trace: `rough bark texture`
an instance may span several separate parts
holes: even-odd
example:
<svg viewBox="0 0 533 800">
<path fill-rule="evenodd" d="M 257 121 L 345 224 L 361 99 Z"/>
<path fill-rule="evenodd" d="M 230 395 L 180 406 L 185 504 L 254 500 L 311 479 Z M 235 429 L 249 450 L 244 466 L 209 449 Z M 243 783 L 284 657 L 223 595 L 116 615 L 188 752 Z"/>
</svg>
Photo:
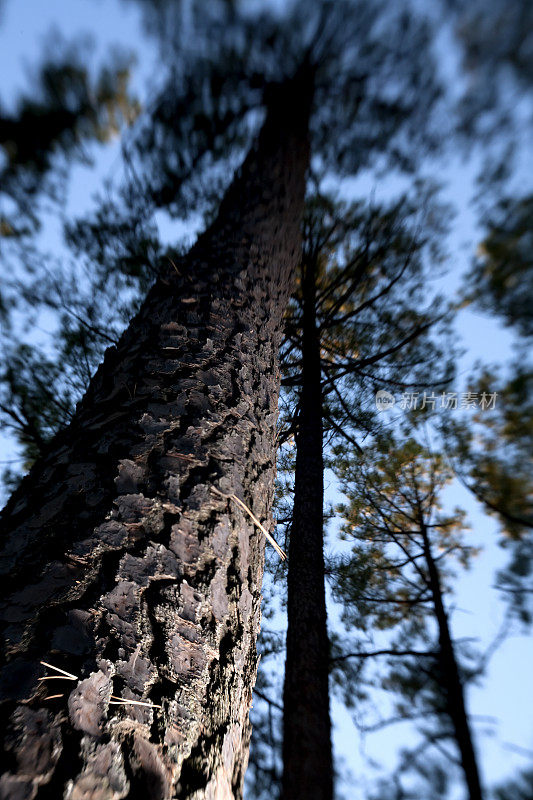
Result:
<svg viewBox="0 0 533 800">
<path fill-rule="evenodd" d="M 315 274 L 314 264 L 305 264 L 304 269 L 303 292 L 303 340 L 302 349 L 303 371 L 296 442 L 297 446 L 294 504 L 289 549 L 288 592 L 288 623 L 284 694 L 284 723 L 282 800 L 300 800 L 305 797 L 314 800 L 331 800 L 333 793 L 333 780 L 328 680 L 328 664 L 329 650 L 325 601 L 323 539 L 323 495 L 322 412 L 320 346 L 316 321 Z"/>
<path fill-rule="evenodd" d="M 210 491 L 212 486 L 241 498 L 265 524 L 269 524 L 274 474 L 280 323 L 299 249 L 299 229 L 307 164 L 306 107 L 300 86 L 290 85 L 276 91 L 259 138 L 223 201 L 216 221 L 186 256 L 155 285 L 116 348 L 110 348 L 69 428 L 57 436 L 10 502 L 3 515 L 2 577 L 0 614 L 6 647 L 0 682 L 3 744 L 8 755 L 0 791 L 3 800 L 118 800 L 122 798 L 240 798 L 250 732 L 248 712 L 256 669 L 255 641 L 259 623 L 264 537 L 237 506 Z M 79 677 L 38 682 L 38 676 L 58 674 L 39 663 L 44 660 Z M 161 708 L 112 704 L 111 695 L 153 703 Z"/>
<path fill-rule="evenodd" d="M 467 787 L 469 800 L 483 800 L 483 795 L 475 751 L 466 707 L 462 682 L 458 667 L 453 643 L 450 632 L 447 613 L 444 606 L 439 575 L 432 553 L 427 531 L 423 527 L 424 554 L 427 566 L 432 597 L 439 634 L 439 659 L 446 696 L 446 710 L 451 720 L 460 754 L 461 763 Z"/>
</svg>

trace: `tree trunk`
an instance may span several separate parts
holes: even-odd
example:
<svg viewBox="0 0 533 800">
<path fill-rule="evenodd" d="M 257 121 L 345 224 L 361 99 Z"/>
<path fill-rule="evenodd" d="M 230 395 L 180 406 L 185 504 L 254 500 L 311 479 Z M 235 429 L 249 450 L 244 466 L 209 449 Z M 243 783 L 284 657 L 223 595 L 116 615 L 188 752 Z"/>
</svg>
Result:
<svg viewBox="0 0 533 800">
<path fill-rule="evenodd" d="M 324 577 L 323 532 L 323 490 L 322 413 L 320 345 L 316 319 L 316 265 L 304 264 L 303 285 L 303 306 L 302 383 L 296 440 L 297 445 L 294 504 L 289 549 L 288 590 L 288 623 L 284 694 L 284 723 L 282 800 L 331 800 L 333 793 L 333 779 L 328 680 L 329 647 L 327 629 Z"/>
<path fill-rule="evenodd" d="M 277 358 L 282 317 L 298 255 L 308 153 L 307 138 L 308 95 L 297 80 L 274 92 L 261 134 L 221 204 L 218 217 L 193 248 L 156 283 L 116 348 L 110 348 L 69 428 L 59 434 L 10 501 L 3 514 L 1 618 L 7 650 L 0 678 L 3 738 L 8 757 L 0 794 L 5 800 L 118 800 L 122 798 L 212 798 L 218 800 L 241 797 L 250 731 L 248 712 L 256 670 L 255 640 L 259 624 L 264 537 L 238 505 L 211 490 L 238 496 L 265 524 L 269 524 L 275 465 L 275 428 L 279 382 Z M 76 676 L 72 681 L 51 667 L 42 667 L 42 661 Z M 115 697 L 147 704 L 116 704 Z M 45 672 L 56 680 L 37 681 Z"/>
<path fill-rule="evenodd" d="M 465 704 L 463 687 L 448 623 L 448 618 L 443 601 L 439 573 L 433 557 L 427 531 L 423 525 L 422 530 L 424 549 L 424 554 L 428 570 L 431 593 L 439 632 L 439 660 L 446 697 L 446 710 L 451 720 L 460 754 L 461 763 L 467 787 L 469 800 L 482 800 L 483 796 L 475 751 L 468 717 Z"/>
</svg>

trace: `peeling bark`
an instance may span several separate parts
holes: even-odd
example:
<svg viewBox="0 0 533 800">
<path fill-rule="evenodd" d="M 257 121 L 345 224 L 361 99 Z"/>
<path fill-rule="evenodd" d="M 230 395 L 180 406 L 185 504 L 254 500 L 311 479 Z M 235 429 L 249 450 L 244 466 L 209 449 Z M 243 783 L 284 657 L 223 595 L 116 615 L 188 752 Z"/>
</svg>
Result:
<svg viewBox="0 0 533 800">
<path fill-rule="evenodd" d="M 58 435 L 11 499 L 2 516 L 0 615 L 5 645 L 0 681 L 3 739 L 8 758 L 0 789 L 3 800 L 117 800 L 133 798 L 240 799 L 250 733 L 248 714 L 257 663 L 255 643 L 259 625 L 264 538 L 240 508 L 210 491 L 212 486 L 241 498 L 267 527 L 271 521 L 279 376 L 277 360 L 282 316 L 299 250 L 299 226 L 305 187 L 308 95 L 297 80 L 274 93 L 260 136 L 222 202 L 217 219 L 184 258 L 156 283 L 115 349 L 109 349 L 69 427 Z M 39 662 L 45 661 L 78 677 L 38 681 L 42 675 L 59 675 Z M 116 704 L 115 697 L 150 705 Z"/>
</svg>

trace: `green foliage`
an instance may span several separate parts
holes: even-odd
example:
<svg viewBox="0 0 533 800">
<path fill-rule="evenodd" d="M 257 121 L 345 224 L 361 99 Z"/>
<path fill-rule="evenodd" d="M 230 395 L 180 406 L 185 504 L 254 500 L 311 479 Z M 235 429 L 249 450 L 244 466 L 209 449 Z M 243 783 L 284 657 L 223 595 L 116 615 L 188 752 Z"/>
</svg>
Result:
<svg viewBox="0 0 533 800">
<path fill-rule="evenodd" d="M 450 313 L 439 297 L 430 295 L 431 270 L 442 256 L 440 245 L 447 223 L 447 209 L 437 202 L 434 188 L 419 184 L 411 194 L 385 205 L 354 202 L 345 205 L 321 194 L 309 199 L 304 226 L 304 248 L 301 274 L 286 319 L 286 336 L 282 350 L 283 384 L 286 394 L 287 431 L 294 429 L 301 379 L 302 347 L 302 276 L 307 264 L 313 262 L 316 270 L 316 315 L 320 341 L 325 435 L 328 443 L 340 440 L 353 442 L 384 423 L 375 409 L 374 396 L 377 389 L 443 384 L 451 379 L 453 350 L 447 331 Z"/>
<path fill-rule="evenodd" d="M 404 773 L 416 772 L 434 791 L 439 785 L 443 767 L 431 760 L 444 754 L 455 760 L 445 745 L 455 742 L 446 686 L 449 679 L 440 653 L 442 645 L 437 620 L 436 592 L 449 596 L 458 567 L 468 568 L 476 550 L 469 544 L 464 512 L 457 508 L 449 513 L 441 503 L 442 494 L 455 476 L 445 458 L 410 436 L 400 439 L 389 432 L 378 436 L 362 452 L 337 447 L 336 467 L 347 502 L 338 508 L 344 520 L 340 533 L 350 546 L 350 554 L 338 558 L 330 572 L 333 594 L 340 604 L 349 639 L 333 647 L 333 674 L 346 695 L 358 690 L 357 717 L 359 726 L 368 731 L 390 723 L 411 720 L 417 723 L 422 739 L 420 750 L 404 750 L 395 777 L 397 792 L 403 792 Z M 389 716 L 372 723 L 363 721 L 372 715 L 371 698 L 386 692 L 395 699 Z M 478 674 L 475 657 L 456 644 L 455 656 L 469 659 L 461 668 L 463 682 Z M 361 690 L 365 684 L 372 687 L 367 700 Z M 434 796 L 444 797 L 445 783 Z M 437 570 L 438 586 L 432 574 L 433 567 Z M 426 749 L 433 753 L 428 763 Z"/>
<path fill-rule="evenodd" d="M 533 24 L 533 10 L 529 0 L 513 0 L 512 4 L 504 0 L 470 0 L 466 3 L 459 0 L 444 0 L 444 4 L 452 7 L 456 37 L 462 51 L 462 64 L 467 81 L 459 103 L 459 115 L 462 127 L 470 140 L 474 137 L 485 142 L 492 149 L 496 139 L 502 134 L 505 139 L 504 151 L 510 144 L 512 149 L 512 140 L 531 119 L 530 109 L 524 117 L 521 101 L 525 98 L 530 100 L 533 87 L 533 59 L 529 33 Z"/>
<path fill-rule="evenodd" d="M 449 424 L 445 432 L 456 454 L 454 462 L 458 472 L 490 513 L 497 517 L 503 532 L 507 537 L 517 540 L 533 527 L 533 495 L 531 454 L 533 450 L 533 373 L 525 363 L 516 363 L 512 368 L 511 377 L 504 385 L 495 370 L 486 369 L 470 380 L 469 390 L 488 396 L 497 390 L 495 408 L 480 410 L 467 421 L 459 421 Z"/>
<path fill-rule="evenodd" d="M 165 73 L 161 77 L 160 88 L 130 149 L 147 198 L 177 215 L 195 208 L 212 208 L 251 139 L 265 108 L 281 84 L 300 70 L 307 73 L 314 88 L 310 124 L 312 152 L 324 168 L 351 174 L 385 156 L 400 169 L 413 169 L 421 148 L 435 147 L 440 137 L 430 115 L 439 95 L 436 70 L 428 68 L 433 59 L 430 25 L 420 16 L 410 12 L 407 6 L 392 10 L 386 3 L 355 0 L 313 0 L 305 4 L 289 2 L 282 7 L 246 2 L 231 3 L 226 0 L 182 4 L 169 1 L 142 2 L 148 30 L 159 38 Z"/>
<path fill-rule="evenodd" d="M 465 46 L 465 61 L 468 69 L 494 75 L 498 71 L 502 71 L 510 66 L 516 79 L 521 82 L 526 89 L 531 87 L 533 72 L 533 56 L 527 34 L 533 26 L 533 10 L 528 0 L 516 0 L 510 5 L 502 0 L 492 0 L 489 4 L 476 1 L 465 4 L 464 14 L 459 19 L 459 34 Z"/>
<path fill-rule="evenodd" d="M 69 47 L 60 39 L 54 42 L 54 52 L 37 68 L 31 92 L 19 98 L 12 112 L 0 114 L 0 146 L 4 157 L 1 163 L 0 190 L 3 212 L 0 222 L 0 243 L 5 274 L 0 301 L 0 423 L 13 434 L 21 453 L 20 469 L 26 471 L 45 448 L 49 439 L 70 420 L 76 401 L 80 399 L 106 347 L 114 343 L 154 276 L 156 256 L 144 247 L 142 268 L 126 260 L 125 248 L 116 248 L 121 236 L 130 244 L 133 237 L 141 238 L 132 212 L 127 230 L 114 231 L 115 263 L 109 258 L 90 262 L 82 257 L 83 231 L 67 227 L 67 240 L 77 259 L 49 255 L 43 247 L 53 214 L 59 215 L 67 194 L 69 167 L 76 162 L 91 163 L 91 145 L 106 143 L 136 118 L 140 107 L 128 90 L 129 66 L 124 57 L 112 57 L 96 76 L 78 43 Z M 4 472 L 6 488 L 13 488 L 21 474 L 12 467 Z"/>
<path fill-rule="evenodd" d="M 526 361 L 512 364 L 510 378 L 502 385 L 497 371 L 486 369 L 473 379 L 469 385 L 473 391 L 490 393 L 499 389 L 495 409 L 479 412 L 467 421 L 463 420 L 447 424 L 444 433 L 447 442 L 455 454 L 453 461 L 457 473 L 490 515 L 497 519 L 502 535 L 502 545 L 511 551 L 509 565 L 498 574 L 498 586 L 507 596 L 511 606 L 525 624 L 532 619 L 531 598 L 531 578 L 533 562 L 533 463 L 532 459 L 533 445 L 533 372 Z"/>
<path fill-rule="evenodd" d="M 40 67 L 31 92 L 20 98 L 15 113 L 3 115 L 0 141 L 5 153 L 2 189 L 17 205 L 17 226 L 11 212 L 1 220 L 6 257 L 15 267 L 1 298 L 6 354 L 20 335 L 20 321 L 31 327 L 52 312 L 57 322 L 51 343 L 42 354 L 28 338 L 25 348 L 34 347 L 33 361 L 54 361 L 76 374 L 76 389 L 70 396 L 77 401 L 106 346 L 113 343 L 153 279 L 172 257 L 159 240 L 155 214 L 160 207 L 168 214 L 212 209 L 278 86 L 304 64 L 313 80 L 314 100 L 311 127 L 315 155 L 328 165 L 354 172 L 386 151 L 394 162 L 405 166 L 428 129 L 419 123 L 437 94 L 428 70 L 418 62 L 428 57 L 428 28 L 418 17 L 344 0 L 341 5 L 319 0 L 310 7 L 290 6 L 283 12 L 224 2 L 181 4 L 145 3 L 152 33 L 158 33 L 165 57 L 157 90 L 124 144 L 125 181 L 117 188 L 109 187 L 92 214 L 80 220 L 65 219 L 64 240 L 76 262 L 49 258 L 32 236 L 40 222 L 39 198 L 46 195 L 58 200 L 65 196 L 66 164 L 76 158 L 89 163 L 89 143 L 106 141 L 139 114 L 139 105 L 127 92 L 128 66 L 124 59 L 114 59 L 95 79 L 82 53 L 60 42 Z M 369 241 L 381 226 L 393 228 L 393 220 L 364 220 L 361 208 L 356 213 Z M 405 310 L 398 329 L 415 328 L 418 320 Z M 345 37 L 351 19 L 360 46 Z M 383 283 L 387 272 L 373 252 L 375 276 L 381 270 Z M 59 368 L 51 392 L 61 396 Z M 381 235 L 381 247 L 386 247 L 386 230 Z M 16 386 L 6 390 L 17 397 Z M 390 313 L 389 326 L 397 318 Z"/>
<path fill-rule="evenodd" d="M 44 192 L 56 199 L 60 199 L 66 163 L 74 159 L 87 162 L 89 158 L 88 144 L 92 142 L 103 143 L 119 133 L 122 126 L 131 123 L 139 113 L 139 106 L 128 91 L 129 65 L 123 57 L 113 58 L 94 78 L 79 52 L 79 43 L 70 46 L 61 40 L 50 43 L 55 52 L 46 58 L 39 66 L 32 82 L 31 92 L 19 97 L 14 111 L 0 110 L 0 145 L 2 157 L 0 172 L 0 195 L 12 202 L 0 218 L 0 236 L 5 237 L 18 237 L 26 235 L 38 224 L 37 206 L 40 193 Z"/>
<path fill-rule="evenodd" d="M 21 468 L 27 470 L 38 456 L 43 452 L 47 442 L 56 431 L 68 424 L 73 410 L 72 396 L 78 394 L 75 375 L 64 375 L 61 365 L 42 356 L 26 344 L 13 345 L 5 354 L 5 362 L 0 373 L 0 419 L 5 429 L 13 431 L 22 450 L 24 458 Z M 2 479 L 8 488 L 16 486 L 19 478 L 18 472 L 9 467 L 3 472 Z"/>
<path fill-rule="evenodd" d="M 352 554 L 348 561 L 340 562 L 334 588 L 344 605 L 344 618 L 352 626 L 367 631 L 404 624 L 412 628 L 419 626 L 422 634 L 428 618 L 428 578 L 424 561 L 424 529 L 428 528 L 433 546 L 439 550 L 440 574 L 444 589 L 454 576 L 450 556 L 467 568 L 474 549 L 464 542 L 465 520 L 463 511 L 444 512 L 440 504 L 440 494 L 454 477 L 442 456 L 430 452 L 412 438 L 399 445 L 389 433 L 358 454 L 338 448 L 336 465 L 349 504 L 338 507 L 345 521 L 341 529 L 342 535 L 352 545 Z"/>
<path fill-rule="evenodd" d="M 469 276 L 469 287 L 468 297 L 484 310 L 501 317 L 507 325 L 515 327 L 522 336 L 533 336 L 533 195 L 521 198 L 502 199 L 493 213 L 487 224 L 487 235 L 479 247 L 479 252 Z"/>
<path fill-rule="evenodd" d="M 504 379 L 498 367 L 480 369 L 470 380 L 469 389 L 481 397 L 497 391 L 495 407 L 482 410 L 467 420 L 448 421 L 444 429 L 444 436 L 454 456 L 454 465 L 457 473 L 489 513 L 497 519 L 503 535 L 502 544 L 511 551 L 510 564 L 498 574 L 498 585 L 508 596 L 511 607 L 526 624 L 532 620 L 531 595 L 531 580 L 533 560 L 533 463 L 533 373 L 528 348 L 533 331 L 533 262 L 531 256 L 533 229 L 532 224 L 533 202 L 530 196 L 512 199 L 502 199 L 489 217 L 486 235 L 469 277 L 468 300 L 501 319 L 520 336 L 518 355 Z"/>
</svg>

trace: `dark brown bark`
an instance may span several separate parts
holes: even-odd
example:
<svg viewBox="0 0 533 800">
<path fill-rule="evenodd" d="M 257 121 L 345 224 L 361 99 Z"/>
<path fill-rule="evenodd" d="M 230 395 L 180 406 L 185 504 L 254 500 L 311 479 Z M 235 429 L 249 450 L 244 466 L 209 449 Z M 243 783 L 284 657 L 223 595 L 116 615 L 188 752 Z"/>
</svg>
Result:
<svg viewBox="0 0 533 800">
<path fill-rule="evenodd" d="M 0 794 L 5 800 L 118 800 L 122 798 L 240 798 L 250 732 L 248 711 L 256 669 L 255 641 L 259 624 L 264 538 L 240 508 L 210 490 L 237 494 L 263 523 L 269 524 L 274 475 L 280 324 L 299 250 L 299 231 L 308 156 L 306 95 L 296 81 L 273 94 L 264 128 L 222 203 L 216 221 L 182 260 L 157 282 L 116 348 L 110 348 L 69 428 L 56 437 L 4 510 L 0 612 L 6 649 L 0 680 L 3 743 L 8 756 Z M 79 677 L 38 682 L 38 676 L 57 674 L 41 660 Z M 110 703 L 112 695 L 160 705 L 161 709 Z"/>
<path fill-rule="evenodd" d="M 297 445 L 294 505 L 289 547 L 288 592 L 288 623 L 284 694 L 284 723 L 282 800 L 331 800 L 333 793 L 333 779 L 328 679 L 329 649 L 325 600 L 323 538 L 323 452 L 320 344 L 316 318 L 316 285 L 315 264 L 304 264 L 303 294 L 302 382 L 296 440 Z"/>
<path fill-rule="evenodd" d="M 465 702 L 463 686 L 456 658 L 448 621 L 448 616 L 444 606 L 439 573 L 432 554 L 429 538 L 426 528 L 422 526 L 425 562 L 427 566 L 430 586 L 439 635 L 439 646 L 438 657 L 446 699 L 446 710 L 452 722 L 468 793 L 469 800 L 482 800 L 483 796 L 475 751 Z"/>
</svg>

